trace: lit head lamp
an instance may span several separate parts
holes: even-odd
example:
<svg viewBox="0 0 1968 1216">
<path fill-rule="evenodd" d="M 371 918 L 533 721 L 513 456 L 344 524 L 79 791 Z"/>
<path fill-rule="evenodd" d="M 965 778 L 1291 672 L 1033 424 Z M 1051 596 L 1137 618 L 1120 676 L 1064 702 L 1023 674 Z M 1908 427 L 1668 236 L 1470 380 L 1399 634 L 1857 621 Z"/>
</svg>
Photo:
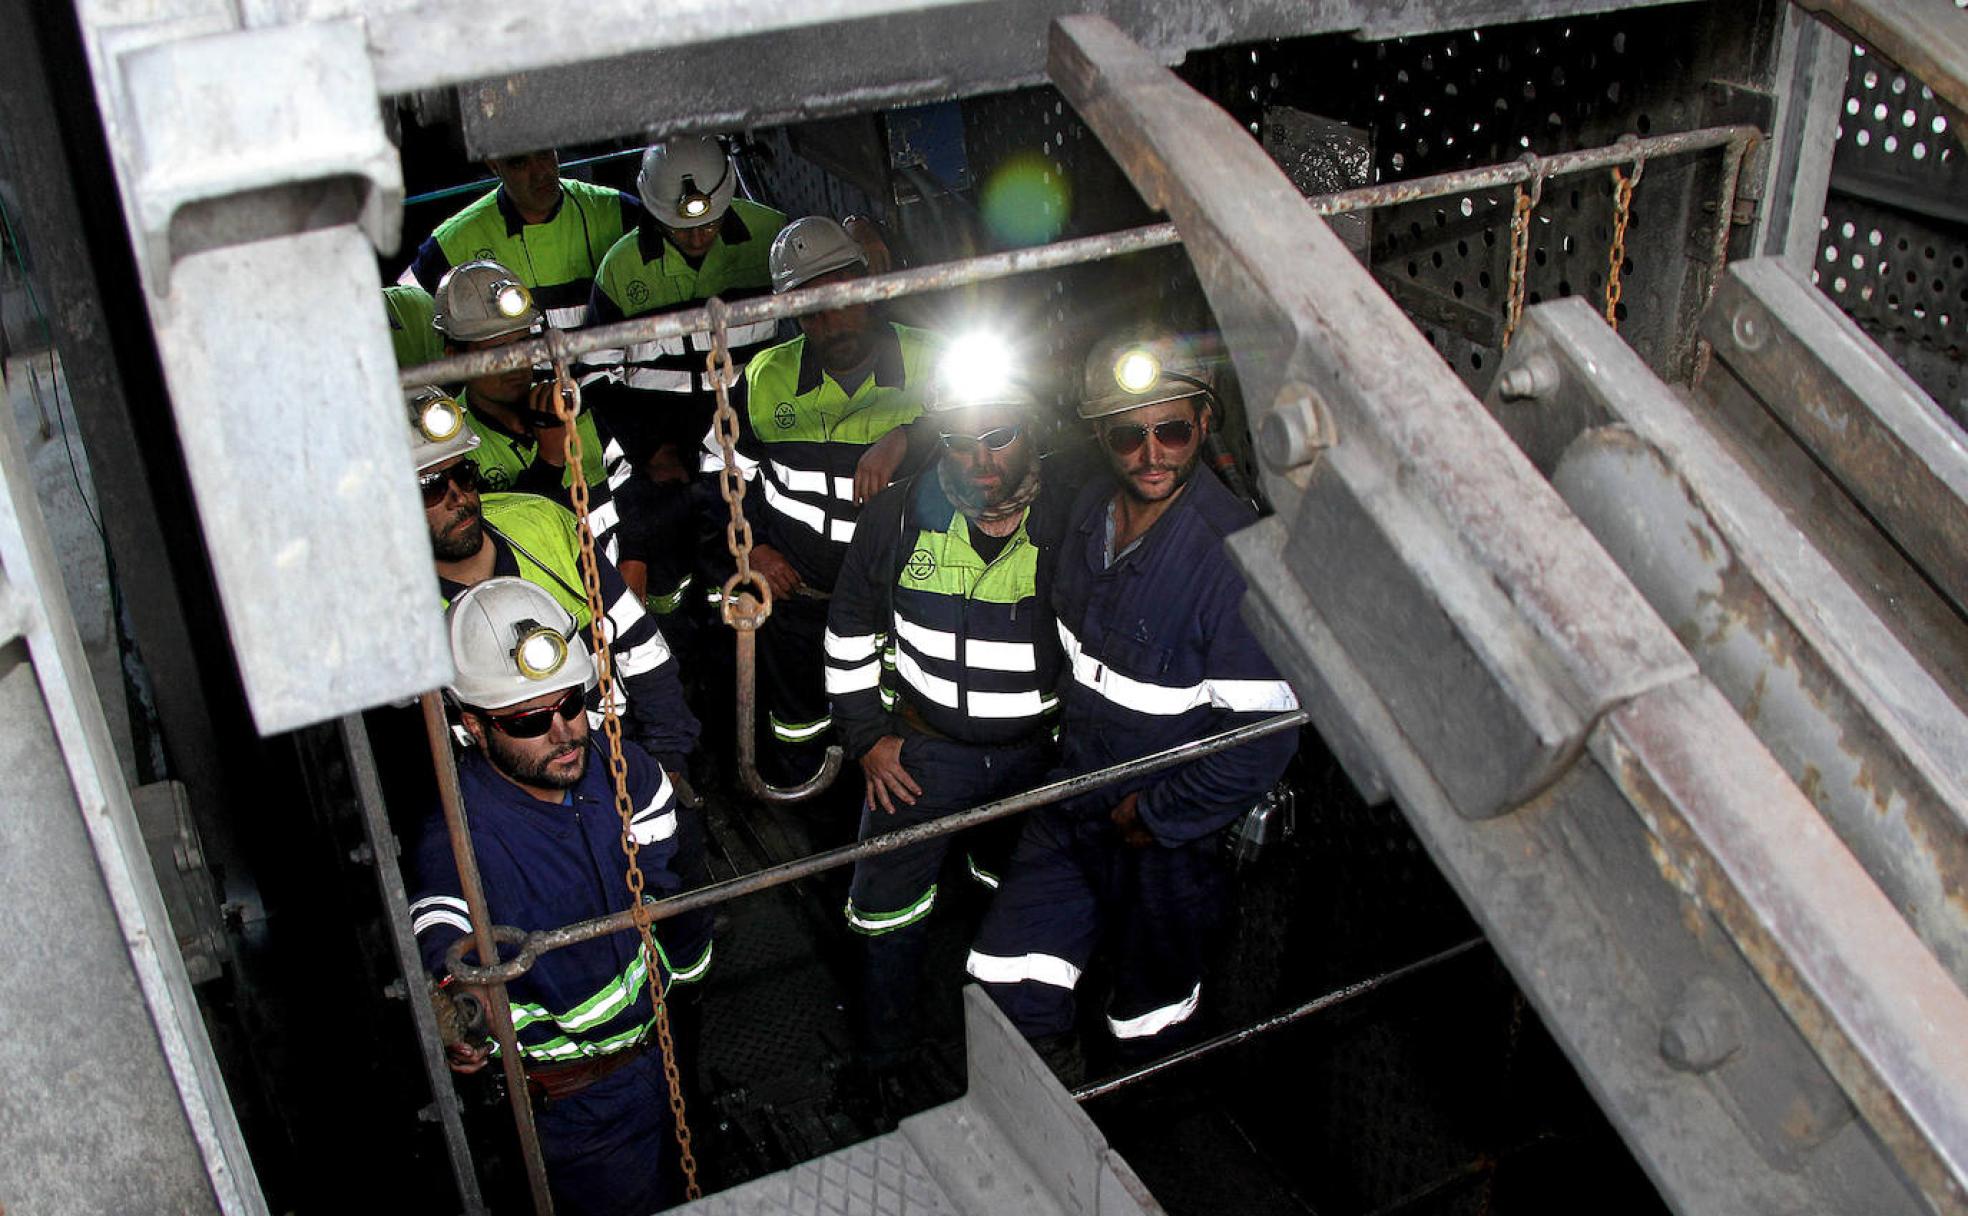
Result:
<svg viewBox="0 0 1968 1216">
<path fill-rule="evenodd" d="M 1173 337 L 1135 337 L 1101 342 L 1087 358 L 1083 381 L 1083 394 L 1077 411 L 1081 418 L 1091 420 L 1142 407 L 1200 395 L 1214 399 L 1214 390 L 1203 363 L 1193 352 L 1186 340 Z"/>
<path fill-rule="evenodd" d="M 425 440 L 432 443 L 442 443 L 455 438 L 465 426 L 463 411 L 456 400 L 448 396 L 439 396 L 417 404 L 415 421 L 419 431 Z"/>
<path fill-rule="evenodd" d="M 676 208 L 679 215 L 687 221 L 699 221 L 708 217 L 713 207 L 713 201 L 710 195 L 700 190 L 693 175 L 686 174 L 682 178 L 682 191 L 677 201 Z"/>
<path fill-rule="evenodd" d="M 509 318 L 517 318 L 525 314 L 531 306 L 530 294 L 524 285 L 514 279 L 505 279 L 492 284 L 489 289 L 493 306 L 499 315 Z"/>
<path fill-rule="evenodd" d="M 547 680 L 559 672 L 568 658 L 568 640 L 559 631 L 530 619 L 518 622 L 514 627 L 516 640 L 511 655 L 520 674 L 531 680 Z"/>
</svg>

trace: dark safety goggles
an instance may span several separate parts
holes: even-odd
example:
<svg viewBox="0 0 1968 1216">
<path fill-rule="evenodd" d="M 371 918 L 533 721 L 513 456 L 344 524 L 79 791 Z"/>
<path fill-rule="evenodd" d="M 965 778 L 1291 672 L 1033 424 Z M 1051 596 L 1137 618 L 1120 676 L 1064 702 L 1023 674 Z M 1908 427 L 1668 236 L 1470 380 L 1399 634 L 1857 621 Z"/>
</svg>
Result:
<svg viewBox="0 0 1968 1216">
<path fill-rule="evenodd" d="M 940 433 L 940 439 L 946 450 L 963 456 L 975 456 L 981 450 L 995 452 L 1002 451 L 1016 441 L 1022 432 L 1022 427 L 1016 424 L 999 427 L 976 435 L 949 433 Z"/>
<path fill-rule="evenodd" d="M 1128 456 L 1140 450 L 1146 442 L 1151 428 L 1139 423 L 1109 425 L 1103 432 L 1103 440 L 1112 452 L 1120 456 Z M 1196 423 L 1189 419 L 1169 419 L 1155 424 L 1151 429 L 1157 444 L 1166 449 L 1179 450 L 1187 447 L 1196 439 Z"/>
<path fill-rule="evenodd" d="M 569 689 L 561 699 L 554 704 L 510 714 L 484 714 L 486 718 L 505 735 L 517 739 L 531 739 L 541 737 L 548 732 L 556 715 L 565 721 L 573 721 L 585 711 L 585 690 L 579 686 Z"/>
<path fill-rule="evenodd" d="M 469 461 L 462 461 L 448 468 L 425 472 L 419 476 L 419 487 L 425 507 L 435 507 L 447 497 L 450 486 L 455 485 L 464 493 L 474 492 L 479 488 L 476 467 Z"/>
</svg>

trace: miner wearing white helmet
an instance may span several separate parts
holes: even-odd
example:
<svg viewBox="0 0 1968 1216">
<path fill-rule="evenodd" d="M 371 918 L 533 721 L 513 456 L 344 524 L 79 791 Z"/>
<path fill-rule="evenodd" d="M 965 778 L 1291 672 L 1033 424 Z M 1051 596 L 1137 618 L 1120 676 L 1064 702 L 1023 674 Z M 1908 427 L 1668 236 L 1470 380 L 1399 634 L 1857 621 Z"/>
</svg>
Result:
<svg viewBox="0 0 1968 1216">
<path fill-rule="evenodd" d="M 859 827 L 862 838 L 931 821 L 1033 787 L 1052 766 L 1061 650 L 1048 602 L 1051 571 L 1075 487 L 1056 484 L 1049 462 L 1040 460 L 1044 413 L 1005 343 L 977 335 L 947 345 L 924 425 L 933 427 L 941 444 L 931 467 L 884 490 L 864 509 L 833 590 L 825 639 L 826 685 L 840 742 L 861 767 L 868 789 Z M 886 1103 L 918 1048 L 918 992 L 943 862 L 953 840 L 944 837 L 856 863 L 845 915 L 863 950 L 858 1019 L 861 1055 L 877 1097 Z M 973 879 L 995 890 L 1018 825 L 1008 822 L 975 831 L 958 843 Z"/>
<path fill-rule="evenodd" d="M 714 296 L 730 302 L 769 292 L 768 250 L 787 219 L 782 213 L 738 196 L 738 166 L 714 138 L 684 135 L 651 145 L 644 153 L 636 185 L 643 209 L 639 225 L 610 248 L 598 271 L 589 310 L 597 324 L 694 306 Z M 631 457 L 631 477 L 621 489 L 624 527 L 621 565 L 631 584 L 675 626 L 672 635 L 694 633 L 703 606 L 685 604 L 684 589 L 691 582 L 698 557 L 691 526 L 674 527 L 677 517 L 688 517 L 698 441 L 709 427 L 716 402 L 706 369 L 711 336 L 703 332 L 593 353 L 590 364 L 608 370 L 612 382 L 590 382 L 586 392 Z M 730 327 L 726 338 L 736 373 L 777 336 L 777 324 L 769 320 Z"/>
<path fill-rule="evenodd" d="M 485 490 L 539 494 L 571 508 L 572 470 L 567 467 L 568 430 L 554 410 L 552 374 L 525 366 L 469 379 L 457 398 L 466 409 L 466 422 L 481 440 L 471 457 Z M 446 355 L 505 347 L 539 334 L 541 315 L 530 291 L 511 270 L 494 261 L 479 260 L 456 267 L 444 276 L 434 297 L 433 328 L 442 336 Z M 620 513 L 612 494 L 628 476 L 627 458 L 605 423 L 591 411 L 582 410 L 578 388 L 573 400 L 581 449 L 581 469 L 588 485 L 589 524 L 602 546 L 615 556 L 612 544 Z"/>
<path fill-rule="evenodd" d="M 493 260 L 521 271 L 519 277 L 545 312 L 547 323 L 561 330 L 587 324 L 587 305 L 596 271 L 604 255 L 637 221 L 637 199 L 622 191 L 560 176 L 557 152 L 548 150 L 491 158 L 485 161 L 500 185 L 437 226 L 398 281 L 435 293 L 446 272 L 472 260 Z"/>
<path fill-rule="evenodd" d="M 827 603 L 863 504 L 891 481 L 900 468 L 918 466 L 936 440 L 933 428 L 915 425 L 929 396 L 939 342 L 930 333 L 880 319 L 864 304 L 799 316 L 800 336 L 755 355 L 732 398 L 739 425 L 738 455 L 751 477 L 744 508 L 756 538 L 750 564 L 771 586 L 775 607 L 759 643 L 759 687 L 774 745 L 766 750 L 782 777 L 803 779 L 816 769 L 830 724 L 820 655 Z M 789 224 L 774 240 L 769 259 L 773 289 L 779 293 L 848 282 L 867 274 L 868 255 L 840 222 L 811 215 Z M 723 454 L 714 438 L 706 437 L 705 470 L 722 470 Z"/>
<path fill-rule="evenodd" d="M 498 924 L 541 931 L 626 911 L 632 898 L 624 881 L 628 863 L 606 749 L 591 732 L 585 706 L 598 674 L 579 627 L 552 595 L 519 578 L 485 580 L 459 595 L 445 613 L 456 677 L 446 691 L 472 744 L 458 764 L 458 783 L 489 913 Z M 665 956 L 652 983 L 634 929 L 545 954 L 508 989 L 529 1086 L 538 1096 L 536 1123 L 557 1211 L 595 1216 L 641 1216 L 676 1201 L 679 1171 L 652 997 L 670 986 L 670 921 L 655 927 Z M 434 977 L 447 975 L 446 950 L 473 930 L 443 816 L 432 813 L 413 856 L 413 930 L 425 965 Z M 623 743 L 632 816 L 628 827 L 649 894 L 661 898 L 683 888 L 675 867 L 679 826 L 675 795 L 663 769 L 631 741 Z M 490 1043 L 468 1039 L 447 1044 L 447 1063 L 458 1073 L 479 1072 L 490 1059 Z"/>
</svg>

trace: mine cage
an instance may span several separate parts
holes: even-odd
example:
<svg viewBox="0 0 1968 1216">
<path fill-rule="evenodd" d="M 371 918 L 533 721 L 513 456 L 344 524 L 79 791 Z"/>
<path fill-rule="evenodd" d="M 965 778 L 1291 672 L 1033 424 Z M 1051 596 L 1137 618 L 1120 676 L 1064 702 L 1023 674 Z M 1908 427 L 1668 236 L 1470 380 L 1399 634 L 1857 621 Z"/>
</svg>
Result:
<svg viewBox="0 0 1968 1216">
<path fill-rule="evenodd" d="M 423 802 L 384 793 L 399 769 L 443 786 L 450 755 L 435 695 L 451 673 L 401 441 L 401 386 L 864 301 L 942 330 L 987 317 L 1019 328 L 1064 412 L 1089 342 L 1127 319 L 1220 335 L 1237 463 L 1271 511 L 1230 543 L 1252 589 L 1245 610 L 1305 708 L 1148 765 L 1300 724 L 1297 834 L 1245 876 L 1202 1046 L 1073 1093 L 1127 1165 L 1087 1152 L 1152 1195 L 1052 1191 L 1061 1212 L 1968 1211 L 1968 376 L 1968 216 L 1959 125 L 1968 109 L 1968 0 L 1113 3 L 730 3 L 657 14 L 611 0 L 564 3 L 0 0 L 13 69 L 0 83 L 7 415 L 0 590 L 7 1008 L 20 1032 L 0 1052 L 0 1211 L 534 1210 L 539 1163 L 499 1097 L 444 1070 L 397 860 Z M 557 146 L 572 173 L 623 185 L 644 142 L 685 131 L 725 136 L 753 194 L 790 215 L 877 216 L 900 268 L 860 281 L 568 332 L 397 372 L 376 301 L 424 233 L 470 193 L 477 158 Z M 839 867 L 896 840 L 847 845 L 729 777 L 709 790 L 719 882 L 653 907 L 722 909 L 695 1123 L 720 1143 L 706 1183 L 738 1189 L 875 1141 L 844 1089 Z M 955 997 L 924 1012 L 940 1050 L 923 1092 L 942 1101 L 965 1088 L 964 1018 Z M 534 933 L 489 979 L 625 919 Z M 1015 814 L 1062 791 L 1042 789 L 934 828 Z"/>
</svg>

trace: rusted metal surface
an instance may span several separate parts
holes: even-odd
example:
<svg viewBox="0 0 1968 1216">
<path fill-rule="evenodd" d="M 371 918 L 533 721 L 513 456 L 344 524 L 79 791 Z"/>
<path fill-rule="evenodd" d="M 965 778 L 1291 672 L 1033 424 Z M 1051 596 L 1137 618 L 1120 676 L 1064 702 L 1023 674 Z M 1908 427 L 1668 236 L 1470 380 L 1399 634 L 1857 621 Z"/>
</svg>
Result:
<svg viewBox="0 0 1968 1216">
<path fill-rule="evenodd" d="M 1503 368 L 1489 406 L 1641 591 L 1965 991 L 1968 985 L 1968 716 L 1892 633 L 1693 412 L 1578 301 L 1560 301 L 1532 310 L 1522 338 Z M 1512 401 L 1503 390 L 1518 382 L 1540 386 L 1534 394 Z"/>
<path fill-rule="evenodd" d="M 1611 713 L 1594 735 L 1592 751 L 1646 825 L 1662 875 L 1718 922 L 1900 1167 L 1936 1213 L 1968 1213 L 1968 1002 L 1894 908 L 1712 687 L 1692 681 L 1652 693 Z"/>
<path fill-rule="evenodd" d="M 763 801 L 778 804 L 801 801 L 826 789 L 838 777 L 844 754 L 840 745 L 828 745 L 820 769 L 806 780 L 789 787 L 776 787 L 767 782 L 758 770 L 756 713 L 757 695 L 757 626 L 734 628 L 736 651 L 736 672 L 735 693 L 738 767 L 742 783 L 751 794 Z M 740 602 L 749 601 L 750 595 L 741 595 Z"/>
<path fill-rule="evenodd" d="M 440 804 L 473 931 L 471 938 L 460 938 L 461 944 L 469 942 L 480 960 L 499 958 L 492 920 L 484 894 L 459 785 L 449 729 L 440 695 L 432 691 L 421 696 L 421 707 L 439 790 Z M 502 1066 L 535 1211 L 541 1216 L 550 1216 L 554 1211 L 521 1054 L 511 1016 L 510 1002 L 502 979 L 484 981 L 487 1019 L 499 1046 Z M 411 1000 L 422 999 L 413 992 Z"/>
<path fill-rule="evenodd" d="M 1169 246 L 1181 241 L 1175 225 L 1166 223 L 998 253 L 726 304 L 725 324 L 735 326 L 887 300 Z M 1303 200 L 1316 215 L 1345 214 L 1527 181 L 1536 175 L 1559 176 L 1631 161 L 1637 155 L 1653 158 L 1724 148 L 1739 149 L 1756 129 L 1736 124 L 1629 140 L 1609 146 L 1357 188 Z M 641 317 L 573 332 L 550 330 L 541 338 L 449 357 L 402 370 L 398 377 L 403 387 L 449 383 L 557 359 L 571 360 L 585 353 L 713 330 L 716 318 L 708 306 Z"/>
<path fill-rule="evenodd" d="M 1549 783 L 1577 751 L 1589 723 L 1610 704 L 1694 670 L 1684 653 L 1660 636 L 1638 595 L 1607 596 L 1619 574 L 1455 376 L 1263 151 L 1231 117 L 1155 64 L 1104 21 L 1093 17 L 1062 20 L 1055 28 L 1053 76 L 1147 201 L 1172 216 L 1233 356 L 1266 467 L 1265 490 L 1291 531 L 1279 559 L 1305 571 L 1343 562 L 1347 578 L 1311 579 L 1303 588 L 1334 635 L 1426 757 L 1446 792 L 1472 818 L 1502 813 Z M 1312 463 L 1298 463 L 1289 436 L 1302 429 L 1337 437 Z M 1388 605 L 1401 605 L 1400 639 L 1389 637 Z M 1312 701 L 1345 713 L 1345 701 L 1313 693 Z M 1278 572 L 1245 568 L 1254 585 Z M 1629 145 L 1592 158 L 1633 156 Z M 1731 134 L 1719 130 L 1701 138 L 1726 143 Z"/>
<path fill-rule="evenodd" d="M 1303 724 L 1309 719 L 1305 711 L 1293 711 L 1111 766 L 1041 785 L 1029 791 L 938 819 L 712 884 L 649 904 L 651 920 L 660 920 L 788 883 L 808 876 L 970 828 L 1060 800 L 1129 777 L 1162 770 Z M 518 946 L 517 955 L 495 967 L 479 968 L 462 963 L 463 945 L 454 946 L 449 959 L 453 976 L 467 983 L 508 982 L 527 971 L 541 954 L 633 927 L 629 914 L 624 912 L 563 927 L 520 935 L 513 930 L 503 944 Z"/>
<path fill-rule="evenodd" d="M 1252 586 L 1244 610 L 1314 709 L 1386 784 L 1670 1203 L 1683 1212 L 1914 1211 L 1920 1202 L 1954 1212 L 1960 1093 L 1962 994 L 1585 530 L 1447 369 L 1230 120 L 1093 17 L 1056 23 L 1053 77 L 1149 202 L 1171 214 L 1228 342 L 1253 412 L 1278 517 L 1231 540 Z M 1859 918 L 1887 947 L 1877 959 L 1860 950 L 1841 907 L 1768 898 L 1807 891 L 1814 876 L 1855 899 Z M 1338 438 L 1318 451 L 1264 440 L 1291 436 L 1290 416 L 1316 410 Z M 1665 840 L 1650 780 L 1672 791 L 1700 849 Z M 1904 976 L 1935 1021 L 1899 1010 L 1868 1023 Z M 1801 840 L 1799 859 L 1761 847 L 1789 832 Z M 1703 869 L 1728 876 L 1710 889 L 1683 876 Z M 1659 736 L 1630 739 L 1632 722 Z"/>
<path fill-rule="evenodd" d="M 1822 465 L 1962 615 L 1968 613 L 1968 435 L 1841 311 L 1801 277 L 1773 259 L 1760 259 L 1734 265 L 1702 324 L 1704 336 L 1716 346 L 1717 355 L 1789 433 Z"/>
</svg>

